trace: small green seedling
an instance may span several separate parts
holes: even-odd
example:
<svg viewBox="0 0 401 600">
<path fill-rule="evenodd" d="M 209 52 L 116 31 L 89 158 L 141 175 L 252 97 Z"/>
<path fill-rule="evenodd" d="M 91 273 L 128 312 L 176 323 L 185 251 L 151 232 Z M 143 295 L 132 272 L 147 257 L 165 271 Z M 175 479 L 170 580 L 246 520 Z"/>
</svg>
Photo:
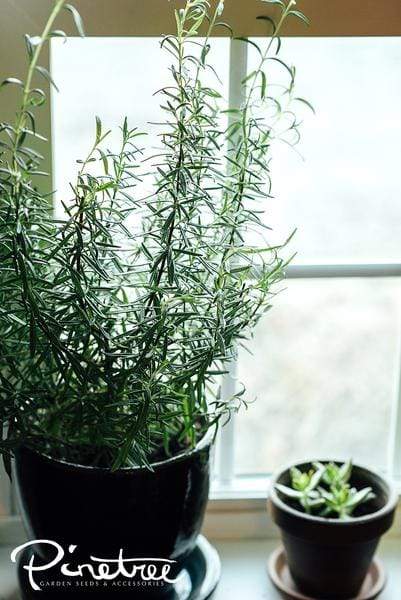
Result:
<svg viewBox="0 0 401 600">
<path fill-rule="evenodd" d="M 375 497 L 371 487 L 368 487 L 358 490 L 349 483 L 352 475 L 352 460 L 339 466 L 332 462 L 325 464 L 318 462 L 314 463 L 311 469 L 306 472 L 294 467 L 290 470 L 291 480 L 291 487 L 276 483 L 276 489 L 285 497 L 300 504 L 305 513 L 323 517 L 345 520 L 352 518 L 355 509 Z"/>
</svg>

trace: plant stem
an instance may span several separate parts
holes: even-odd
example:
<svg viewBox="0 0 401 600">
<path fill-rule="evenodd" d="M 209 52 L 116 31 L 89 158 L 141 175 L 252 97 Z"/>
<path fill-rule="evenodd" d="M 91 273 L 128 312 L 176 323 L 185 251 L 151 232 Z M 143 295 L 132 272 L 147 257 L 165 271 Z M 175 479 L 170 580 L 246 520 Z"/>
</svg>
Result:
<svg viewBox="0 0 401 600">
<path fill-rule="evenodd" d="M 14 169 L 18 170 L 18 164 L 16 157 L 22 130 L 26 123 L 26 110 L 31 90 L 32 79 L 44 45 L 48 41 L 48 37 L 51 31 L 56 18 L 63 7 L 65 0 L 57 0 L 55 5 L 40 37 L 40 41 L 37 45 L 31 59 L 23 91 L 23 96 L 15 130 L 15 135 L 13 149 L 13 163 Z"/>
</svg>

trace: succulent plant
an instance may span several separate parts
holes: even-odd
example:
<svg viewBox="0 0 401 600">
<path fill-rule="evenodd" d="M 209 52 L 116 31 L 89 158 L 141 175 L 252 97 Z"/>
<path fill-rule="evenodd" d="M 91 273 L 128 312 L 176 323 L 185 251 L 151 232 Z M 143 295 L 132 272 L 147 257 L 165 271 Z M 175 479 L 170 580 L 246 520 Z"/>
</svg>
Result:
<svg viewBox="0 0 401 600">
<path fill-rule="evenodd" d="M 345 520 L 352 518 L 356 508 L 376 497 L 370 486 L 359 490 L 350 483 L 353 468 L 352 460 L 340 465 L 333 462 L 325 463 L 317 462 L 313 463 L 312 468 L 307 471 L 303 471 L 296 467 L 290 468 L 291 487 L 280 484 L 276 484 L 277 491 L 290 501 L 298 503 L 305 513 L 323 517 Z"/>
</svg>

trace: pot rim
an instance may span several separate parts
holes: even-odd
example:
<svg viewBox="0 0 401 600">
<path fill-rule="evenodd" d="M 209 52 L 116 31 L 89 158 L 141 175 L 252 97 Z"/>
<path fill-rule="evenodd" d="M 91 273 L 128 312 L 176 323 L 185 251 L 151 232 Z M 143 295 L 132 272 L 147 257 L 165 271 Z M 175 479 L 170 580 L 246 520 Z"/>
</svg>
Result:
<svg viewBox="0 0 401 600">
<path fill-rule="evenodd" d="M 328 518 L 304 513 L 300 510 L 295 509 L 288 505 L 280 498 L 275 486 L 282 475 L 292 467 L 298 467 L 316 462 L 316 459 L 310 459 L 291 463 L 274 474 L 270 482 L 268 496 L 271 502 L 281 510 L 295 517 L 312 523 L 321 524 L 328 526 L 337 526 L 345 527 L 355 525 L 360 525 L 377 520 L 396 509 L 399 499 L 397 491 L 394 485 L 388 478 L 381 475 L 375 470 L 360 463 L 353 463 L 353 467 L 369 473 L 377 480 L 381 482 L 388 491 L 388 497 L 386 502 L 382 508 L 368 514 L 357 517 L 353 517 L 349 520 L 342 520 L 338 518 Z M 330 462 L 343 463 L 341 459 L 320 459 L 319 462 L 326 463 Z"/>
<path fill-rule="evenodd" d="M 198 453 L 207 447 L 211 445 L 215 434 L 212 427 L 210 427 L 198 442 L 195 447 L 187 451 L 181 452 L 167 459 L 161 461 L 157 461 L 150 464 L 151 470 L 146 466 L 141 466 L 125 467 L 114 470 L 104 467 L 97 467 L 75 463 L 53 457 L 45 453 L 27 446 L 22 447 L 52 463 L 70 469 L 93 473 L 100 473 L 114 475 L 123 475 L 135 472 L 145 471 L 150 472 L 156 469 L 165 468 L 176 463 L 180 463 Z"/>
</svg>

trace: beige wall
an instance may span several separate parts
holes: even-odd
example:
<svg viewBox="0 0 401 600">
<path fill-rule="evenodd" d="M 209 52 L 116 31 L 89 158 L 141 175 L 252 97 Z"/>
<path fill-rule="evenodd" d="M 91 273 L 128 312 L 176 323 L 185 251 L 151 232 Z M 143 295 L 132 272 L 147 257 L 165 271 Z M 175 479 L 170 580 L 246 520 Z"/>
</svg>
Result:
<svg viewBox="0 0 401 600">
<path fill-rule="evenodd" d="M 303 11 L 311 20 L 311 26 L 307 28 L 295 19 L 288 23 L 284 33 L 288 35 L 338 36 L 343 35 L 401 35 L 401 0 L 298 0 L 296 8 Z M 84 20 L 89 35 L 109 35 L 113 36 L 144 35 L 158 35 L 172 32 L 174 28 L 173 8 L 184 6 L 184 0 L 75 0 L 71 1 L 79 10 Z M 255 19 L 260 14 L 274 15 L 274 7 L 259 0 L 225 0 L 226 8 L 224 17 L 233 27 L 237 35 L 262 35 L 266 30 L 266 25 Z M 1 18 L 1 26 L 3 26 L 3 13 L 15 8 L 15 15 L 19 20 L 21 14 L 35 23 L 43 22 L 52 4 L 52 0 L 0 0 Z M 71 32 L 70 16 L 65 12 L 62 25 Z M 13 31 L 9 29 L 8 35 Z"/>
</svg>

